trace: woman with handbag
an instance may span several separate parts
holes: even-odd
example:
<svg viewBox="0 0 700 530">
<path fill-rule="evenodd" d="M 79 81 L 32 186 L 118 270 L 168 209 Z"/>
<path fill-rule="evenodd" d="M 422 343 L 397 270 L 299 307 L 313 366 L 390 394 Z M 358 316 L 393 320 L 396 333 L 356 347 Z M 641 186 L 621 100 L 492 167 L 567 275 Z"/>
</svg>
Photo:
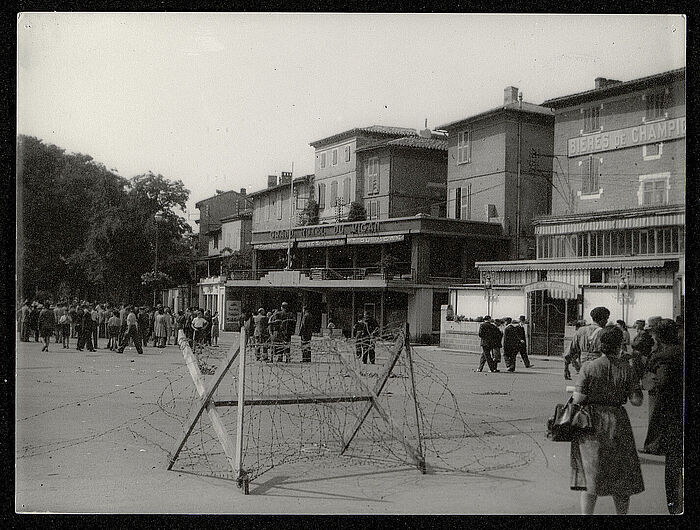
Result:
<svg viewBox="0 0 700 530">
<path fill-rule="evenodd" d="M 638 379 L 629 363 L 620 359 L 620 351 L 623 340 L 622 330 L 613 325 L 608 325 L 599 334 L 601 357 L 583 364 L 577 381 L 572 403 L 585 405 L 591 418 L 592 429 L 577 434 L 571 443 L 571 489 L 581 491 L 581 510 L 584 515 L 593 513 L 598 496 L 613 496 L 617 515 L 627 514 L 630 496 L 645 490 L 631 425 L 624 405 L 628 399 L 635 406 L 641 405 L 643 399 Z"/>
</svg>

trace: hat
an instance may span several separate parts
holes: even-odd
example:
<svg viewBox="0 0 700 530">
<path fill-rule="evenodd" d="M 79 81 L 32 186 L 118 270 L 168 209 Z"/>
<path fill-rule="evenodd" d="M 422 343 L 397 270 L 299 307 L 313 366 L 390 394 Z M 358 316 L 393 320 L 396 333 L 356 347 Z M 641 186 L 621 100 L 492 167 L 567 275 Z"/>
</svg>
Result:
<svg viewBox="0 0 700 530">
<path fill-rule="evenodd" d="M 636 319 L 634 323 L 634 327 L 642 326 L 643 328 L 646 324 L 646 321 L 643 319 Z"/>
<path fill-rule="evenodd" d="M 662 317 L 660 316 L 652 316 L 647 319 L 645 329 L 650 330 L 651 330 L 655 329 L 658 324 L 662 321 Z"/>
<path fill-rule="evenodd" d="M 489 321 L 491 320 L 491 316 L 487 315 L 486 315 L 483 317 L 484 321 Z"/>
<path fill-rule="evenodd" d="M 289 304 L 286 302 L 282 302 L 281 307 L 288 307 Z"/>
<path fill-rule="evenodd" d="M 258 309 L 258 313 L 265 313 L 264 307 L 263 309 L 262 307 Z"/>
</svg>

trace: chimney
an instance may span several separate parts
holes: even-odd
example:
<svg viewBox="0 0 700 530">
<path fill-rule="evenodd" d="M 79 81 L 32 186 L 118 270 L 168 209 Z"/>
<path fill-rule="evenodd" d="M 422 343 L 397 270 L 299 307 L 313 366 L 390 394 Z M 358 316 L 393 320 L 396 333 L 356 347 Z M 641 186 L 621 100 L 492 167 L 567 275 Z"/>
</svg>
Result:
<svg viewBox="0 0 700 530">
<path fill-rule="evenodd" d="M 240 188 L 240 190 L 239 194 L 243 196 L 245 196 L 247 192 L 246 188 Z"/>
<path fill-rule="evenodd" d="M 277 175 L 268 175 L 267 187 L 269 188 L 273 187 L 277 185 Z"/>
<path fill-rule="evenodd" d="M 292 179 L 292 173 L 290 172 L 283 172 L 285 171 L 281 172 L 280 181 L 281 186 L 283 184 L 290 184 Z"/>
<path fill-rule="evenodd" d="M 595 78 L 595 89 L 601 89 L 606 88 L 613 85 L 621 83 L 622 81 L 612 79 L 608 79 L 603 77 L 597 77 L 599 78 Z"/>
<path fill-rule="evenodd" d="M 428 128 L 427 121 L 427 117 L 425 120 L 425 127 L 424 129 L 419 131 L 419 137 L 424 138 L 431 139 L 432 137 L 432 131 Z"/>
<path fill-rule="evenodd" d="M 504 106 L 518 102 L 518 94 L 519 90 L 518 87 L 509 86 L 504 89 Z"/>
</svg>

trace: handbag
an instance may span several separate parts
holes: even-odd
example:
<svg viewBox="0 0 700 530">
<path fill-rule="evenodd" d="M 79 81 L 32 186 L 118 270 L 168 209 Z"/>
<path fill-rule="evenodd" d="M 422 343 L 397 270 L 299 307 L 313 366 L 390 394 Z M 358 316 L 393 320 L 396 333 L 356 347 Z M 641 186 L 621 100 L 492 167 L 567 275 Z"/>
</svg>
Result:
<svg viewBox="0 0 700 530">
<path fill-rule="evenodd" d="M 555 408 L 554 415 L 550 417 L 547 423 L 547 437 L 554 441 L 571 442 L 579 433 L 588 432 L 592 430 L 592 421 L 588 410 L 585 405 L 573 404 L 573 396 L 564 404 L 557 404 Z"/>
</svg>

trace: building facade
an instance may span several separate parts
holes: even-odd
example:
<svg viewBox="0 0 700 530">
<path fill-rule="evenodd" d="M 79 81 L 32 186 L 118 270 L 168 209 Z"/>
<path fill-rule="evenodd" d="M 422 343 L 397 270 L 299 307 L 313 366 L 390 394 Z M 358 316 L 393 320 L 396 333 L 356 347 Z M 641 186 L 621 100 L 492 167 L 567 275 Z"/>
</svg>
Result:
<svg viewBox="0 0 700 530">
<path fill-rule="evenodd" d="M 501 225 L 505 234 L 509 236 L 509 257 L 516 260 L 535 256 L 533 217 L 550 212 L 551 202 L 551 168 L 554 128 L 554 114 L 550 108 L 522 101 L 516 87 L 506 87 L 503 105 L 485 112 L 452 122 L 438 128 L 449 132 L 447 195 L 447 217 L 496 223 Z"/>
<path fill-rule="evenodd" d="M 310 143 L 315 149 L 315 199 L 319 205 L 319 222 L 333 222 L 347 218 L 350 203 L 361 200 L 364 196 L 364 182 L 360 175 L 362 168 L 358 165 L 357 150 L 367 146 L 399 138 L 419 135 L 415 129 L 374 125 L 369 127 L 351 129 Z"/>
<path fill-rule="evenodd" d="M 526 314 L 530 322 L 530 342 L 535 353 L 562 355 L 577 319 L 590 320 L 590 309 L 601 305 L 610 309 L 612 322 L 620 318 L 628 324 L 653 315 L 673 318 L 684 313 L 685 274 L 685 68 L 627 82 L 597 78 L 593 90 L 546 101 L 542 105 L 555 108 L 552 214 L 533 218 L 536 241 L 536 259 L 524 261 L 492 261 L 477 263 L 482 280 L 478 286 L 456 286 L 451 289 L 450 300 L 454 312 L 476 318 L 487 301 L 498 315 Z"/>
<path fill-rule="evenodd" d="M 433 133 L 427 129 L 420 132 L 418 136 L 411 136 L 389 140 L 357 149 L 358 180 L 362 182 L 361 193 L 357 200 L 364 205 L 368 220 L 383 219 L 412 216 L 421 213 L 438 217 L 445 217 L 445 208 L 447 169 L 447 135 Z"/>
</svg>

